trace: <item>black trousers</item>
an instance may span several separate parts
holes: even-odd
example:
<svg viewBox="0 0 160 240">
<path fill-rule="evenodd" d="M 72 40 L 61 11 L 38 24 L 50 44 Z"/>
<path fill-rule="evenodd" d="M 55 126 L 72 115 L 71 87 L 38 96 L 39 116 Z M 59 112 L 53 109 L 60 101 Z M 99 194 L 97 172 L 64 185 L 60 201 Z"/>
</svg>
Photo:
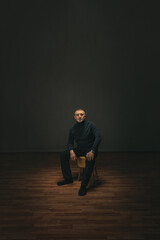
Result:
<svg viewBox="0 0 160 240">
<path fill-rule="evenodd" d="M 64 179 L 74 179 L 72 178 L 72 174 L 71 172 L 69 160 L 70 160 L 70 151 L 68 150 L 66 150 L 62 152 L 61 151 L 60 158 L 62 172 Z M 86 158 L 86 166 L 84 170 L 82 180 L 81 185 L 86 187 L 89 181 L 92 174 L 93 169 L 95 162 L 95 158 L 97 157 L 98 153 L 95 153 L 94 156 L 93 160 L 88 161 Z M 77 157 L 82 156 L 86 156 L 86 154 L 88 151 L 86 150 L 75 148 L 73 149 Z"/>
</svg>

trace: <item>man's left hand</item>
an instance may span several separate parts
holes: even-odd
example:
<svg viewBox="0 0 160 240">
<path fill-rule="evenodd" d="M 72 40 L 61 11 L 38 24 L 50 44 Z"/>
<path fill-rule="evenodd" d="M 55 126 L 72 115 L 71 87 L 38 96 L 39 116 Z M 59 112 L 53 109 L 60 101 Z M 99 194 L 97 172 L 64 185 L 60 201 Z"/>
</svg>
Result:
<svg viewBox="0 0 160 240">
<path fill-rule="evenodd" d="M 90 151 L 90 153 L 89 151 L 86 155 L 87 160 L 91 161 L 91 159 L 92 161 L 94 157 L 94 153 Z"/>
</svg>

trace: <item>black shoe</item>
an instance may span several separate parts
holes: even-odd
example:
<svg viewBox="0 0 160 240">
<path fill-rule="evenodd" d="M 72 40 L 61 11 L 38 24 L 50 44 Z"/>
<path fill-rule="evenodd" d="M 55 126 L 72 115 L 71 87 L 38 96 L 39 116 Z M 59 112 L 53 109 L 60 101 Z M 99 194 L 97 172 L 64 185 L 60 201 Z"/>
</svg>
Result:
<svg viewBox="0 0 160 240">
<path fill-rule="evenodd" d="M 59 186 L 67 184 L 73 183 L 73 179 L 68 179 L 70 180 L 66 180 L 58 181 L 57 184 Z"/>
<path fill-rule="evenodd" d="M 78 193 L 80 196 L 84 196 L 87 192 L 87 191 L 86 187 L 82 186 L 81 186 Z"/>
</svg>

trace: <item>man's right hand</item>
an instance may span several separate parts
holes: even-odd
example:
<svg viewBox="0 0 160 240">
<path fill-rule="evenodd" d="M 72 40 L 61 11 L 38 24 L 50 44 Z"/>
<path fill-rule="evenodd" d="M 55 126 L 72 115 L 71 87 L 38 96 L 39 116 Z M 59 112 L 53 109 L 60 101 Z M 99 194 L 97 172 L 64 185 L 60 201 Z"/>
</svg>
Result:
<svg viewBox="0 0 160 240">
<path fill-rule="evenodd" d="M 77 157 L 73 150 L 70 150 L 70 159 L 75 162 L 76 162 L 77 158 Z"/>
</svg>

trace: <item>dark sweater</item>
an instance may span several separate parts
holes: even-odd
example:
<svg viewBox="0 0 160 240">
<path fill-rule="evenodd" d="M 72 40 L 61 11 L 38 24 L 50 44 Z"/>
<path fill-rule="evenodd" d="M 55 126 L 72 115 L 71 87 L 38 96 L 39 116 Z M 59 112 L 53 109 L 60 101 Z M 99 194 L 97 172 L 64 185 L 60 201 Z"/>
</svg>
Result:
<svg viewBox="0 0 160 240">
<path fill-rule="evenodd" d="M 69 131 L 68 143 L 67 145 L 69 150 L 72 150 L 74 147 L 74 139 L 77 145 L 77 148 L 82 149 L 89 151 L 94 150 L 92 151 L 97 152 L 98 150 L 98 145 L 100 144 L 101 140 L 101 136 L 96 126 L 92 121 L 88 121 L 84 119 L 83 122 L 76 122 L 73 126 Z"/>
</svg>

